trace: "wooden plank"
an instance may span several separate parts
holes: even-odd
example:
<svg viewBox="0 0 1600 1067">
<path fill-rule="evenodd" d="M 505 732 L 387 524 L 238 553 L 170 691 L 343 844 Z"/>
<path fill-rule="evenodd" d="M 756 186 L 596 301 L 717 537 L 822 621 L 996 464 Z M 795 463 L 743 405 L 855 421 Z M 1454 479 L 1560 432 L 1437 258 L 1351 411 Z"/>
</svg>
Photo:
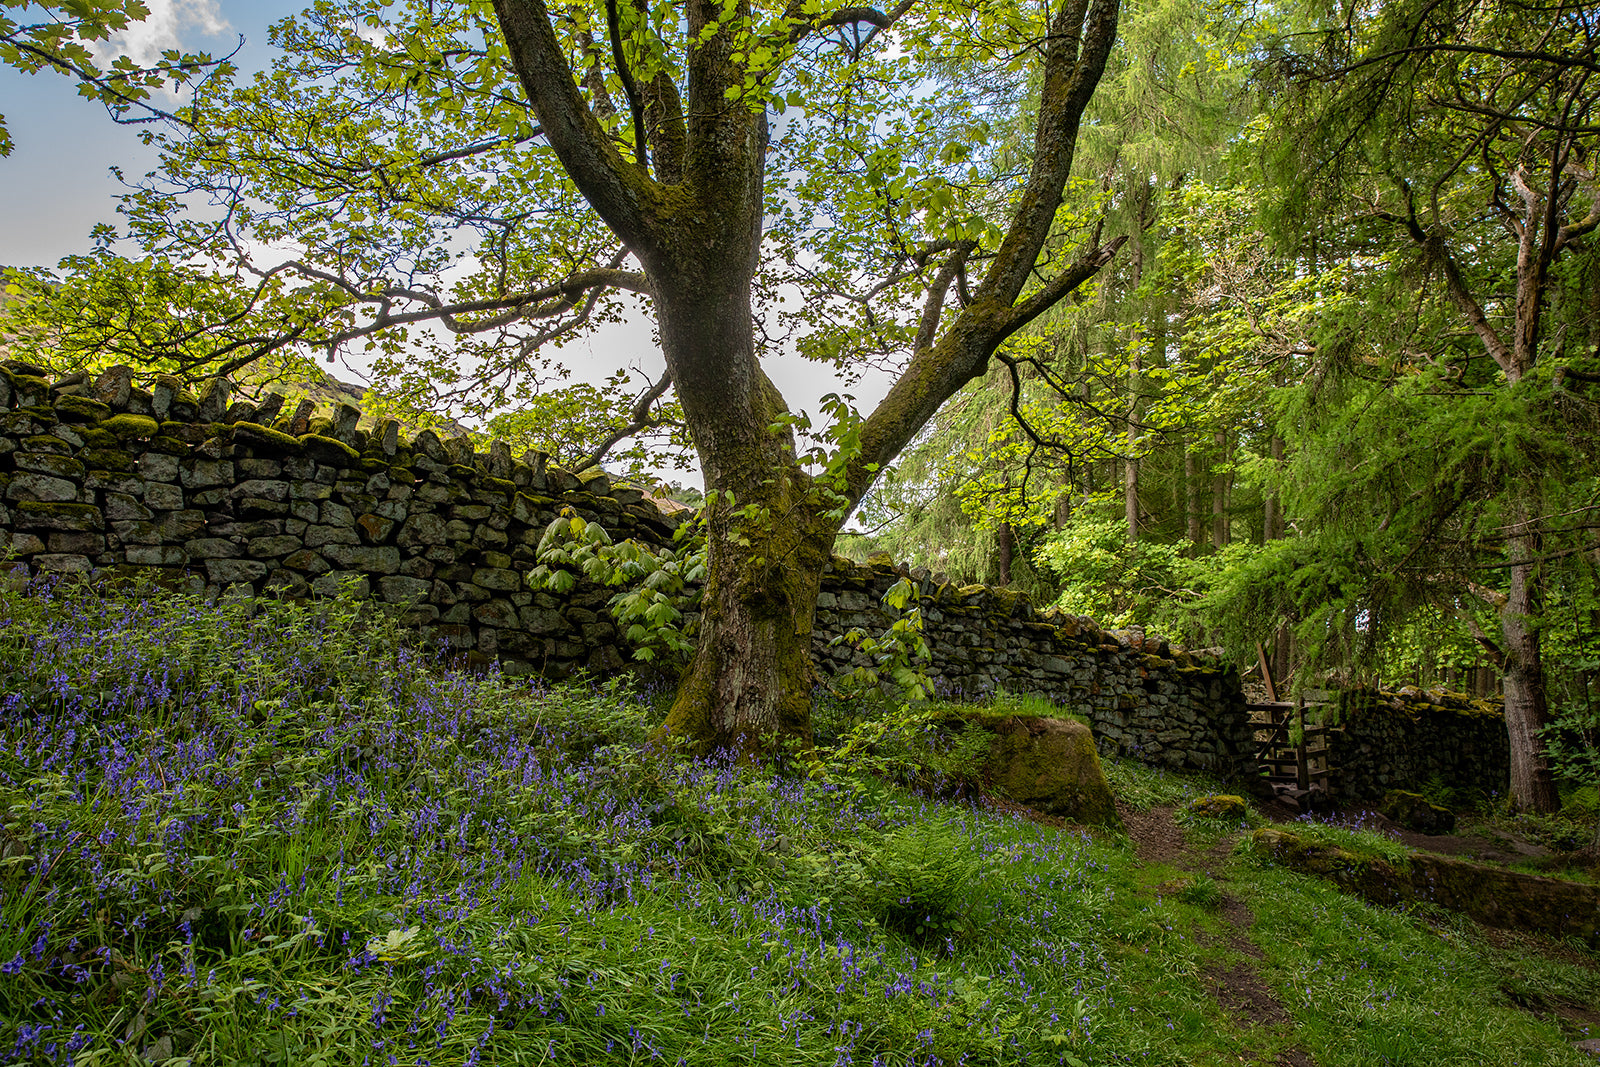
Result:
<svg viewBox="0 0 1600 1067">
<path fill-rule="evenodd" d="M 1276 702 L 1278 698 L 1276 687 L 1262 644 L 1259 640 L 1256 644 L 1256 650 L 1258 654 L 1258 661 L 1263 680 L 1269 696 L 1272 701 Z"/>
<path fill-rule="evenodd" d="M 1296 712 L 1300 729 L 1300 739 L 1296 746 L 1297 762 L 1297 781 L 1300 789 L 1309 789 L 1310 785 L 1309 767 L 1304 736 L 1305 725 L 1304 698 L 1297 700 L 1298 705 Z"/>
</svg>

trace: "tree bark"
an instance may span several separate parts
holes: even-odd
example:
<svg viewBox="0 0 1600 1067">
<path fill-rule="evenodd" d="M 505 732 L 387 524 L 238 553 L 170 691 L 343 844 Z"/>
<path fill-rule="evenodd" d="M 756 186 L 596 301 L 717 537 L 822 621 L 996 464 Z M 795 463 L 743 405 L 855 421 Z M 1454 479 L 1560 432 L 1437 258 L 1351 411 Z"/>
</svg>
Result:
<svg viewBox="0 0 1600 1067">
<path fill-rule="evenodd" d="M 859 501 L 881 470 L 958 388 L 983 373 L 998 346 L 1098 272 L 1126 239 L 1095 247 L 1041 279 L 1041 254 L 1055 227 L 1083 113 L 1102 74 L 1116 34 L 1120 0 L 1059 0 L 1051 11 L 1048 35 L 1040 42 L 1039 95 L 1029 174 L 1012 210 L 1009 227 L 968 300 L 942 332 L 935 313 L 901 377 L 859 428 L 859 448 L 843 457 L 825 492 L 799 464 L 782 397 L 760 368 L 752 327 L 752 283 L 760 262 L 767 137 L 766 110 L 744 98 L 749 0 L 687 0 L 683 10 L 687 89 L 684 116 L 674 115 L 675 93 L 654 90 L 646 119 L 656 141 L 654 175 L 641 145 L 626 159 L 581 95 L 545 0 L 493 0 L 513 65 L 551 147 L 579 191 L 643 266 L 658 319 L 661 346 L 707 486 L 707 576 L 697 648 L 664 727 L 702 752 L 727 748 L 749 756 L 771 752 L 784 741 L 810 744 L 809 710 L 813 681 L 810 641 L 821 574 L 847 505 Z M 863 8 L 840 11 L 836 17 L 888 26 L 893 17 Z"/>
<path fill-rule="evenodd" d="M 1140 533 L 1139 496 L 1139 445 L 1141 437 L 1140 417 L 1142 412 L 1141 386 L 1143 327 L 1136 324 L 1131 338 L 1126 401 L 1127 426 L 1123 476 L 1124 482 L 1124 506 L 1128 541 L 1137 541 Z M 1141 187 L 1131 236 L 1130 271 L 1130 288 L 1136 292 L 1141 283 L 1145 265 L 1144 231 L 1149 216 L 1152 193 L 1151 183 L 1147 181 Z M 1157 318 L 1165 317 L 1163 311 L 1154 312 Z"/>
<path fill-rule="evenodd" d="M 1278 494 L 1271 490 L 1265 495 L 1263 507 L 1263 545 L 1283 537 L 1284 525 Z M 1276 466 L 1281 466 L 1285 452 L 1285 441 L 1274 433 L 1269 444 L 1271 458 Z"/>
<path fill-rule="evenodd" d="M 702 598 L 702 615 L 695 653 L 683 677 L 663 728 L 668 734 L 687 738 L 699 752 L 730 750 L 749 756 L 772 751 L 784 741 L 810 747 L 810 706 L 816 681 L 811 649 L 816 602 L 837 525 L 817 517 L 815 508 L 795 494 L 793 479 L 779 478 L 789 486 L 746 485 L 743 507 L 713 506 L 708 529 L 708 580 Z M 771 511 L 777 522 L 746 521 L 743 510 L 751 505 Z"/>
<path fill-rule="evenodd" d="M 1503 687 L 1505 716 L 1510 742 L 1511 768 L 1511 795 L 1519 809 L 1547 813 L 1559 810 L 1560 802 L 1539 731 L 1550 722 L 1543 665 L 1540 628 L 1541 600 L 1538 557 L 1541 548 L 1539 533 L 1530 531 L 1515 535 L 1508 541 L 1511 564 L 1508 596 L 1499 611 L 1504 654 Z M 1527 514 L 1518 515 L 1520 527 L 1527 527 Z"/>
<path fill-rule="evenodd" d="M 810 745 L 809 709 L 816 678 L 811 658 L 811 634 L 822 573 L 839 525 L 797 461 L 793 435 L 784 427 L 785 403 L 756 360 L 746 272 L 726 260 L 696 274 L 689 263 L 656 293 L 661 341 L 674 381 L 694 383 L 678 392 L 687 417 L 696 428 L 695 443 L 708 489 L 707 573 L 697 645 L 664 726 L 667 733 L 687 738 L 699 753 L 728 749 L 749 756 L 772 751 L 782 742 Z"/>
<path fill-rule="evenodd" d="M 1538 559 L 1542 545 L 1537 512 L 1529 505 L 1527 481 L 1503 487 L 1516 503 L 1513 535 L 1508 538 L 1509 580 L 1507 596 L 1499 606 L 1503 651 L 1501 682 L 1511 757 L 1511 794 L 1518 809 L 1544 813 L 1557 810 L 1560 804 L 1539 731 L 1550 722 L 1541 646 L 1542 579 Z M 1550 267 L 1569 232 L 1592 229 L 1596 220 L 1587 220 L 1577 228 L 1556 228 L 1547 214 L 1546 190 L 1534 187 L 1520 168 L 1515 183 L 1524 200 L 1525 214 L 1512 228 L 1518 237 L 1516 288 L 1510 340 L 1508 344 L 1467 286 L 1454 257 L 1441 235 L 1436 235 L 1439 260 L 1449 298 L 1505 374 L 1508 386 L 1514 387 L 1534 369 L 1538 357 L 1540 329 Z M 1412 238 L 1425 245 L 1429 238 L 1413 220 Z"/>
<path fill-rule="evenodd" d="M 1216 461 L 1212 482 L 1212 541 L 1214 549 L 1221 550 L 1228 542 L 1230 537 L 1228 507 L 1229 476 L 1225 467 L 1228 445 L 1228 439 L 1225 430 L 1215 433 Z"/>
<path fill-rule="evenodd" d="M 1140 532 L 1139 511 L 1139 474 L 1140 464 L 1137 454 L 1140 437 L 1140 378 L 1141 366 L 1139 349 L 1136 344 L 1131 357 L 1128 378 L 1127 422 L 1127 453 L 1124 460 L 1124 503 L 1127 535 L 1130 542 L 1137 540 Z"/>
<path fill-rule="evenodd" d="M 1201 514 L 1198 503 L 1200 479 L 1197 453 L 1192 444 L 1186 444 L 1184 451 L 1184 486 L 1186 529 L 1186 536 L 1190 544 L 1190 556 L 1197 559 L 1201 554 L 1204 536 Z"/>
<path fill-rule="evenodd" d="M 1274 637 L 1271 666 L 1274 676 L 1286 689 L 1292 667 L 1292 648 L 1293 634 L 1290 626 L 1284 625 L 1279 627 Z M 1263 545 L 1284 537 L 1285 525 L 1279 499 L 1275 492 L 1268 492 L 1264 498 L 1263 531 Z M 1281 466 L 1285 453 L 1285 441 L 1274 432 L 1269 443 L 1270 455 L 1275 464 Z"/>
</svg>

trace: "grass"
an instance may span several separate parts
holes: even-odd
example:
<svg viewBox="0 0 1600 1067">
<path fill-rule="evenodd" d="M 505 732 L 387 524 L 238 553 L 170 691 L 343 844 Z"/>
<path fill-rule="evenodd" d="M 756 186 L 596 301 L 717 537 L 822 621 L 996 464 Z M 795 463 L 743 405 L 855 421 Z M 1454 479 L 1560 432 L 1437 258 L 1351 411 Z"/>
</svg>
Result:
<svg viewBox="0 0 1600 1067">
<path fill-rule="evenodd" d="M 0 1062 L 96 1064 L 1063 1064 L 1264 1064 L 1296 1046 L 1323 1064 L 1581 1064 L 1558 1024 L 1517 1005 L 1600 998 L 1586 962 L 1525 961 L 1464 930 L 1365 907 L 1312 880 L 1220 855 L 1207 873 L 1141 864 L 1125 840 L 1045 827 L 971 803 L 940 803 L 838 762 L 817 776 L 679 758 L 648 745 L 650 698 L 619 685 L 553 690 L 456 670 L 408 647 L 390 621 L 347 599 L 308 607 L 194 599 L 144 588 L 94 599 L 67 587 L 0 592 L 0 947 Z M 1267 1025 L 1220 1006 L 1207 976 L 1246 960 L 1293 1016 Z M 1113 763 L 1113 783 L 1137 804 L 1213 791 L 1210 785 Z M 1252 928 L 1229 927 L 1227 899 L 1255 909 Z M 1262 947 L 1265 960 L 1239 954 L 1240 936 Z"/>
<path fill-rule="evenodd" d="M 1296 836 L 1315 843 L 1337 847 L 1360 857 L 1380 860 L 1399 870 L 1407 870 L 1413 850 L 1387 834 L 1361 824 L 1342 821 L 1336 816 L 1331 819 L 1304 816 L 1292 829 Z"/>
<path fill-rule="evenodd" d="M 1158 805 L 1183 806 L 1197 798 L 1231 791 L 1216 780 L 1201 775 L 1182 776 L 1124 757 L 1102 759 L 1102 767 L 1113 792 L 1120 801 L 1139 811 L 1146 811 Z"/>
</svg>

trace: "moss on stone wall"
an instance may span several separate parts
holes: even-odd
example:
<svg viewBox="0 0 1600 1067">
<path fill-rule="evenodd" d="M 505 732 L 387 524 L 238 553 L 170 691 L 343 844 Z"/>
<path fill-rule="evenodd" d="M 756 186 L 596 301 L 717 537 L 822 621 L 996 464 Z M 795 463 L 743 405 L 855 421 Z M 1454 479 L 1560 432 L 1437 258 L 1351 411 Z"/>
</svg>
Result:
<svg viewBox="0 0 1600 1067">
<path fill-rule="evenodd" d="M 1457 791 L 1464 802 L 1480 795 L 1505 794 L 1509 787 L 1509 739 L 1500 702 L 1457 693 L 1409 687 L 1394 691 L 1355 689 L 1341 691 L 1335 712 L 1336 731 L 1331 734 L 1330 758 L 1339 769 L 1342 794 L 1357 800 L 1376 801 L 1393 789 L 1416 789 L 1430 783 Z"/>
<path fill-rule="evenodd" d="M 1251 840 L 1254 848 L 1282 866 L 1328 878 L 1346 890 L 1385 906 L 1421 901 L 1459 912 L 1490 926 L 1536 932 L 1558 937 L 1577 937 L 1593 945 L 1600 944 L 1600 887 L 1523 873 L 1422 852 L 1412 854 L 1404 867 L 1330 845 L 1314 842 L 1281 828 L 1265 828 L 1255 831 Z"/>
<path fill-rule="evenodd" d="M 159 426 L 155 419 L 148 416 L 123 413 L 112 416 L 99 423 L 98 429 L 112 435 L 119 441 L 127 441 L 150 438 L 156 436 Z"/>
</svg>

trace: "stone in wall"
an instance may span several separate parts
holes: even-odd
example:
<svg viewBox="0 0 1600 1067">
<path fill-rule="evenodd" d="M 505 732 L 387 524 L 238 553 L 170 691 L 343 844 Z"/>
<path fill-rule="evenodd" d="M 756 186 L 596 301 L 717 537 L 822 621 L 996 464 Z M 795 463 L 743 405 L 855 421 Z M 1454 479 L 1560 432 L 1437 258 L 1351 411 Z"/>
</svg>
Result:
<svg viewBox="0 0 1600 1067">
<path fill-rule="evenodd" d="M 453 651 L 499 660 L 508 672 L 564 675 L 578 668 L 616 670 L 626 658 L 603 611 L 608 592 L 591 588 L 561 602 L 527 588 L 524 578 L 543 530 L 564 506 L 601 520 L 618 536 L 668 541 L 680 518 L 657 510 L 640 491 L 550 469 L 537 455 L 515 463 L 503 441 L 479 455 L 467 438 L 441 442 L 429 431 L 403 442 L 393 421 L 364 424 L 359 410 L 344 403 L 324 414 L 308 401 L 291 409 L 277 393 L 255 401 L 235 399 L 230 385 L 214 379 L 192 394 L 175 378 L 157 375 L 143 388 L 127 367 L 50 383 L 41 367 L 13 361 L 0 366 L 0 549 L 35 570 L 83 574 L 143 571 L 195 592 L 297 597 L 330 593 L 344 585 L 404 608 L 410 622 Z"/>
<path fill-rule="evenodd" d="M 934 583 L 924 571 L 911 571 L 882 557 L 861 565 L 836 557 L 824 576 L 815 625 L 813 652 L 823 669 L 839 675 L 865 663 L 858 652 L 833 640 L 856 626 L 876 634 L 894 621 L 882 605 L 882 596 L 902 576 L 916 580 L 932 661 L 928 672 L 938 692 L 975 698 L 1001 691 L 1041 696 L 1090 719 L 1102 754 L 1123 755 L 1175 769 L 1202 770 L 1248 787 L 1254 777 L 1252 732 L 1237 672 L 1213 658 L 1190 653 L 1139 631 L 1104 631 L 1088 618 L 1036 611 L 1026 597 L 1008 590 Z"/>
</svg>

